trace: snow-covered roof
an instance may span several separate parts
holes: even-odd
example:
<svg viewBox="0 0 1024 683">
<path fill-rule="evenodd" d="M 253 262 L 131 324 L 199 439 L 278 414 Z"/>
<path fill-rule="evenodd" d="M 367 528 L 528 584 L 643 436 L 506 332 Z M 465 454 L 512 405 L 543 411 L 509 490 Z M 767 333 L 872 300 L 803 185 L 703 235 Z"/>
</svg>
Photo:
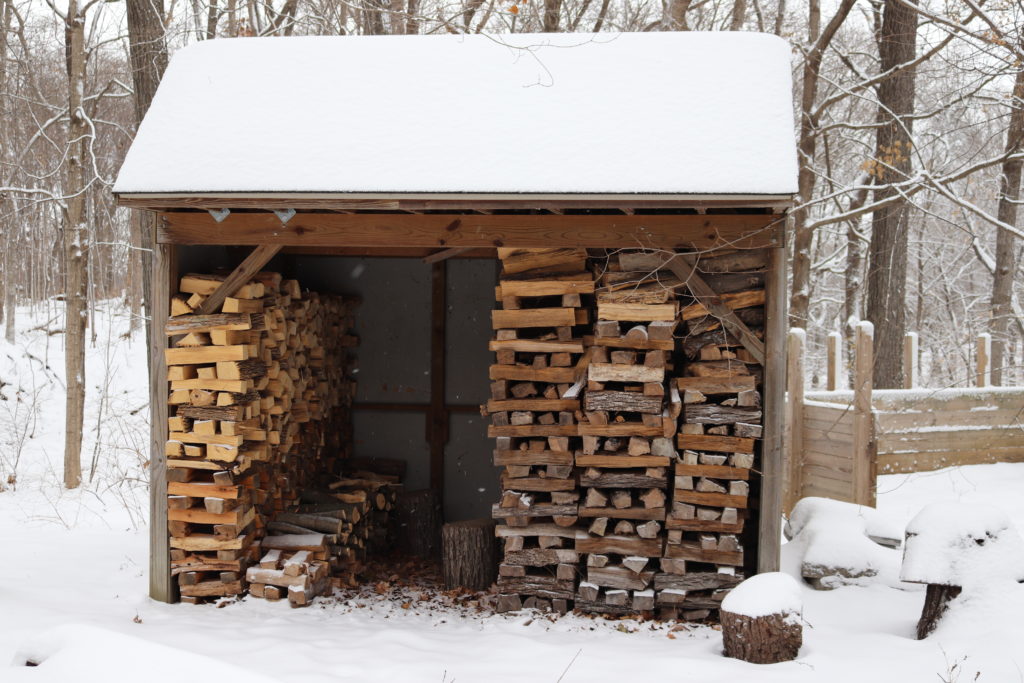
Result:
<svg viewBox="0 0 1024 683">
<path fill-rule="evenodd" d="M 420 193 L 521 194 L 791 195 L 796 192 L 796 164 L 791 99 L 790 50 L 783 40 L 767 34 L 678 32 L 630 34 L 561 34 L 251 38 L 206 40 L 177 51 L 122 166 L 114 191 L 121 194 L 312 193 L 371 193 L 393 195 Z"/>
</svg>

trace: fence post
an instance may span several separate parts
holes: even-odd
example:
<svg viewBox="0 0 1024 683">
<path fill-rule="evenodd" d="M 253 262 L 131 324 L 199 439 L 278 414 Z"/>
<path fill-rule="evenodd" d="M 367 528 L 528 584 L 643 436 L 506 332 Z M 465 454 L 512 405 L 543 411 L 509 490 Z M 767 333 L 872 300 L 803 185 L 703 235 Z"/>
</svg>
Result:
<svg viewBox="0 0 1024 683">
<path fill-rule="evenodd" d="M 804 350 L 806 338 L 805 330 L 798 328 L 791 328 L 788 335 L 786 380 L 787 386 L 786 417 L 786 454 L 787 460 L 784 505 L 785 512 L 790 512 L 802 495 L 803 477 L 803 415 L 804 393 Z"/>
<path fill-rule="evenodd" d="M 873 324 L 868 321 L 862 321 L 856 326 L 855 349 L 855 370 L 853 407 L 854 411 L 853 426 L 852 478 L 853 484 L 853 501 L 858 504 L 875 506 L 873 427 L 872 402 L 873 378 Z"/>
<path fill-rule="evenodd" d="M 827 391 L 837 391 L 839 388 L 840 377 L 842 376 L 841 358 L 842 338 L 840 333 L 834 331 L 829 334 L 827 338 Z"/>
<path fill-rule="evenodd" d="M 918 351 L 919 345 L 918 334 L 915 332 L 908 332 L 904 337 L 903 358 L 904 377 L 903 384 L 903 389 L 913 389 L 917 387 L 919 380 L 919 370 Z"/>
<path fill-rule="evenodd" d="M 976 347 L 976 387 L 987 387 L 991 385 L 991 335 L 988 333 L 982 333 L 978 335 Z"/>
</svg>

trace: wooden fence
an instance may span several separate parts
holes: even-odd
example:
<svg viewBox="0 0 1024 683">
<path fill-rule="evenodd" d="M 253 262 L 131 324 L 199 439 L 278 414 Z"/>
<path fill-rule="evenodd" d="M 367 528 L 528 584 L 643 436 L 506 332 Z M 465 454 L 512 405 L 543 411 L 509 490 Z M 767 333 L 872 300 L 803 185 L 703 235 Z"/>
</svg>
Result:
<svg viewBox="0 0 1024 683">
<path fill-rule="evenodd" d="M 909 335 L 905 345 L 906 389 L 873 391 L 871 374 L 873 359 L 871 323 L 861 323 L 856 330 L 853 390 L 840 389 L 839 335 L 829 336 L 828 390 L 805 392 L 803 360 L 805 341 L 802 329 L 789 332 L 786 450 L 787 462 L 786 510 L 803 496 L 822 496 L 874 506 L 877 474 L 927 471 L 956 465 L 1024 461 L 1024 387 L 989 387 L 988 335 L 982 335 L 977 348 L 976 388 L 917 389 L 917 335 Z"/>
</svg>

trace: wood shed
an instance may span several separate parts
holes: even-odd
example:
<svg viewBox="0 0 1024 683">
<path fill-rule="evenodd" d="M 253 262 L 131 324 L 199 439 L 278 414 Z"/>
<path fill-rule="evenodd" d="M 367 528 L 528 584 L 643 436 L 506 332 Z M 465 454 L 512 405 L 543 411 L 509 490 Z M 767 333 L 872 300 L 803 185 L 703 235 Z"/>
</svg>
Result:
<svg viewBox="0 0 1024 683">
<path fill-rule="evenodd" d="M 175 54 L 113 188 L 122 206 L 153 212 L 156 247 L 152 263 L 151 596 L 162 601 L 265 591 L 250 572 L 269 551 L 301 552 L 351 581 L 376 532 L 354 521 L 391 509 L 378 492 L 427 491 L 440 507 L 423 513 L 454 521 L 494 517 L 501 558 L 493 567 L 504 609 L 528 605 L 702 618 L 742 576 L 778 567 L 786 324 L 785 215 L 797 187 L 788 45 L 774 36 L 746 33 L 649 33 L 233 39 L 201 42 Z M 317 515 L 335 516 L 312 546 L 302 533 Z M 305 494 L 318 486 L 348 508 Z M 397 461 L 401 475 L 372 467 Z"/>
</svg>

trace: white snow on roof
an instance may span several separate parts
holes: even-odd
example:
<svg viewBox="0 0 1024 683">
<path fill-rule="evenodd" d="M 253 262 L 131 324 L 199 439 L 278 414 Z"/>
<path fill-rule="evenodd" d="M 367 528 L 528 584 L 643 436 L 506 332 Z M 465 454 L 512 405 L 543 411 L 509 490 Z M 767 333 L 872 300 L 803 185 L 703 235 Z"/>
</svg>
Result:
<svg viewBox="0 0 1024 683">
<path fill-rule="evenodd" d="M 332 193 L 549 193 L 794 194 L 797 174 L 791 99 L 790 49 L 783 40 L 767 34 L 678 32 L 630 34 L 559 34 L 252 38 L 206 40 L 176 52 L 122 167 L 113 191 L 120 193 L 313 192 Z"/>
</svg>

